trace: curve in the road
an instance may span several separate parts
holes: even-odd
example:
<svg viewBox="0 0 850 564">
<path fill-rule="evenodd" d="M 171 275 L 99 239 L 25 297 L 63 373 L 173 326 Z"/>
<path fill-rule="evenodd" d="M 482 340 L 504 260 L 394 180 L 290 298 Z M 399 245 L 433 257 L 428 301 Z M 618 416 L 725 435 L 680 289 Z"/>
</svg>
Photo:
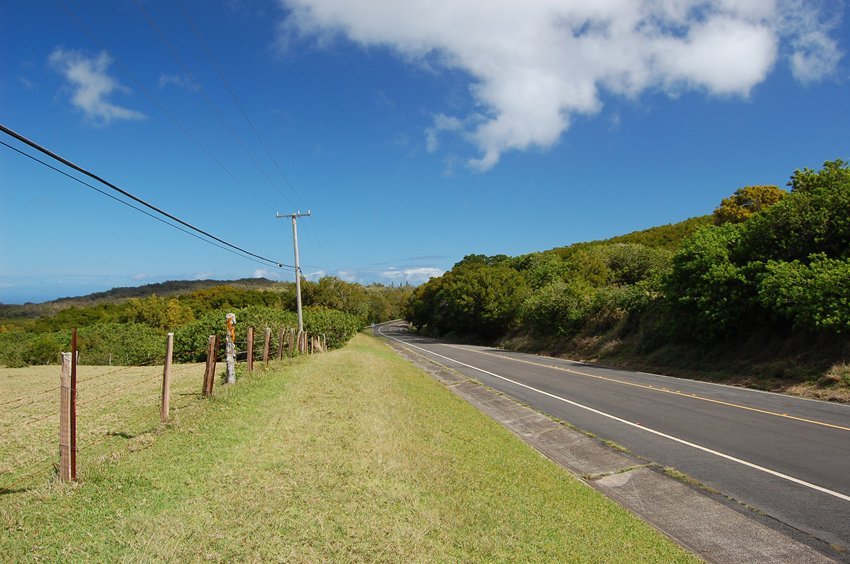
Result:
<svg viewBox="0 0 850 564">
<path fill-rule="evenodd" d="M 405 345 L 451 362 L 502 380 L 534 392 L 588 411 L 623 424 L 701 451 L 771 475 L 842 500 L 850 502 L 850 496 L 754 463 L 686 440 L 619 417 L 617 416 L 536 388 L 515 380 L 457 360 L 402 340 L 386 334 L 380 327 L 378 332 L 385 337 Z M 540 365 L 552 369 L 551 365 Z M 685 397 L 692 397 L 686 394 L 681 394 Z"/>
</svg>

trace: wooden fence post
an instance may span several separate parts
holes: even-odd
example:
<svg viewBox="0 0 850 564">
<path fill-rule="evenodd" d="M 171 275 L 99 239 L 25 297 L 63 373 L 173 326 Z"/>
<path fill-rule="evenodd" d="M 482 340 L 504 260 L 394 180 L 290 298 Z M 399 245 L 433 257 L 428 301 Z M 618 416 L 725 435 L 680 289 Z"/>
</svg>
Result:
<svg viewBox="0 0 850 564">
<path fill-rule="evenodd" d="M 293 328 L 289 328 L 287 331 L 288 335 L 288 348 L 287 352 L 290 357 L 294 356 L 294 349 L 295 345 L 294 340 L 295 334 Z"/>
<path fill-rule="evenodd" d="M 264 352 L 263 360 L 266 366 L 268 366 L 269 361 L 270 347 L 271 329 L 267 327 L 265 331 Z"/>
<path fill-rule="evenodd" d="M 254 328 L 250 326 L 247 331 L 247 368 L 248 372 L 253 372 L 253 354 Z"/>
<path fill-rule="evenodd" d="M 278 347 L 278 360 L 281 360 L 283 358 L 284 340 L 285 331 L 284 327 L 281 327 L 279 332 Z"/>
<path fill-rule="evenodd" d="M 75 327 L 72 332 L 72 338 L 71 342 L 72 348 L 71 371 L 70 376 L 70 422 L 69 426 L 70 432 L 70 480 L 77 481 L 77 432 L 76 428 L 77 410 L 77 366 L 79 358 L 79 353 L 77 343 L 77 330 Z"/>
<path fill-rule="evenodd" d="M 66 482 L 71 480 L 71 459 L 70 402 L 71 390 L 70 381 L 72 353 L 61 353 L 62 363 L 60 378 L 60 410 L 59 441 L 60 453 L 59 476 L 60 481 Z"/>
<path fill-rule="evenodd" d="M 206 369 L 203 388 L 203 396 L 207 397 L 212 395 L 215 371 L 216 359 L 216 352 L 217 337 L 214 335 L 210 335 Z"/>
<path fill-rule="evenodd" d="M 173 343 L 174 333 L 167 333 L 166 354 L 163 375 L 161 403 L 161 422 L 166 423 L 169 419 L 170 391 L 171 368 L 173 352 Z"/>
</svg>

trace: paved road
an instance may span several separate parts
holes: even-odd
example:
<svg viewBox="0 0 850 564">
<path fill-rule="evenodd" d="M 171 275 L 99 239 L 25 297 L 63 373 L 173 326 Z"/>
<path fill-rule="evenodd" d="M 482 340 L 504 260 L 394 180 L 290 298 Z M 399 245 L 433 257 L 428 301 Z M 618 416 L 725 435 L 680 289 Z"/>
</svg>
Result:
<svg viewBox="0 0 850 564">
<path fill-rule="evenodd" d="M 471 345 L 455 345 L 408 334 L 401 324 L 379 326 L 378 331 L 427 357 L 533 407 L 625 447 L 642 458 L 680 470 L 705 485 L 830 544 L 850 549 L 850 406 L 657 375 L 604 368 L 570 361 Z"/>
</svg>

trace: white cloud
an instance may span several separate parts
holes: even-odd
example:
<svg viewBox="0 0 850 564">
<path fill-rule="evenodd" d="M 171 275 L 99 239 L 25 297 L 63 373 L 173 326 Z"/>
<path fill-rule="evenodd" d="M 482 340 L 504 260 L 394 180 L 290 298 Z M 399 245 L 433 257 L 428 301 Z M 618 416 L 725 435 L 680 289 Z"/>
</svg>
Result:
<svg viewBox="0 0 850 564">
<path fill-rule="evenodd" d="M 211 279 L 213 275 L 213 272 L 199 272 L 194 275 L 194 280 L 204 280 Z"/>
<path fill-rule="evenodd" d="M 139 281 L 148 279 L 150 277 L 145 273 L 138 273 L 131 276 L 131 279 L 135 281 Z"/>
<path fill-rule="evenodd" d="M 281 273 L 277 270 L 272 270 L 268 268 L 258 268 L 253 271 L 252 276 L 254 278 L 264 278 L 269 280 L 278 281 L 281 279 Z"/>
<path fill-rule="evenodd" d="M 425 267 L 419 267 L 417 268 L 407 268 L 401 269 L 391 268 L 380 273 L 380 276 L 394 282 L 404 282 L 416 285 L 423 283 L 433 277 L 441 276 L 445 272 L 439 268 Z"/>
<path fill-rule="evenodd" d="M 427 66 L 464 70 L 472 77 L 471 95 L 478 108 L 470 116 L 435 115 L 433 126 L 424 131 L 428 152 L 437 151 L 440 132 L 453 132 L 474 143 L 480 155 L 466 164 L 482 171 L 494 166 L 505 151 L 552 147 L 569 127 L 573 116 L 596 114 L 602 107 L 600 91 L 631 98 L 651 88 L 675 95 L 685 89 L 695 89 L 713 95 L 746 97 L 768 75 L 781 55 L 789 60 L 794 76 L 803 81 L 819 80 L 833 72 L 842 55 L 821 15 L 830 8 L 820 0 L 510 0 L 495 2 L 487 0 L 279 0 L 289 13 L 280 27 L 280 45 L 311 36 L 323 47 L 339 35 L 364 46 L 388 46 L 404 59 Z"/>
<path fill-rule="evenodd" d="M 72 90 L 71 103 L 83 111 L 86 117 L 98 123 L 107 124 L 114 120 L 143 120 L 146 116 L 140 112 L 111 103 L 107 98 L 115 92 L 131 93 L 130 89 L 122 85 L 106 73 L 112 59 L 104 52 L 95 57 L 90 57 L 81 52 L 57 47 L 49 57 L 50 64 L 69 81 Z"/>
<path fill-rule="evenodd" d="M 359 278 L 357 272 L 348 270 L 338 270 L 336 274 L 337 277 L 342 280 L 350 283 L 357 282 Z"/>
</svg>

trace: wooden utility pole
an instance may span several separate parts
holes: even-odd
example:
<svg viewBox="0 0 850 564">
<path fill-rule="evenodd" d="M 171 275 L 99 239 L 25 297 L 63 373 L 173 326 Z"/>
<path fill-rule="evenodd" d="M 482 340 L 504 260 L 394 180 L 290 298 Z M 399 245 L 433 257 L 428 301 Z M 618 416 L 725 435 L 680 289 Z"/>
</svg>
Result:
<svg viewBox="0 0 850 564">
<path fill-rule="evenodd" d="M 311 215 L 310 209 L 305 214 L 299 211 L 291 214 L 283 214 L 277 213 L 275 218 L 291 218 L 293 232 L 295 280 L 296 280 L 296 299 L 298 322 L 298 330 L 303 332 L 302 298 L 301 300 L 301 284 L 300 280 L 301 276 L 298 241 L 297 236 L 297 218 L 302 217 L 307 217 Z"/>
</svg>

